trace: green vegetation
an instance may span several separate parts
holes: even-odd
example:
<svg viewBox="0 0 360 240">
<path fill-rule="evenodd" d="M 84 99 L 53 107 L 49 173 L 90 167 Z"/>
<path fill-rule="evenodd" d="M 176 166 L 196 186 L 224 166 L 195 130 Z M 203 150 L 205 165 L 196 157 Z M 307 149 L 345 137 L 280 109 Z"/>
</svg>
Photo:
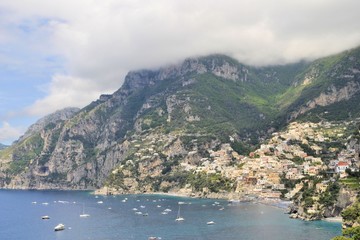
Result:
<svg viewBox="0 0 360 240">
<path fill-rule="evenodd" d="M 238 154 L 243 155 L 247 155 L 253 150 L 251 146 L 247 145 L 243 142 L 237 141 L 233 141 L 232 143 L 231 141 L 231 146 L 233 150 L 237 152 Z"/>
<path fill-rule="evenodd" d="M 353 190 L 360 190 L 360 178 L 358 177 L 347 177 L 349 178 L 342 179 L 340 180 L 341 184 L 345 185 L 344 186 Z"/>
<path fill-rule="evenodd" d="M 338 194 L 339 196 L 340 186 L 338 182 L 330 182 L 327 188 L 324 192 L 320 194 L 319 203 L 327 207 L 333 206 L 337 200 Z"/>
<path fill-rule="evenodd" d="M 201 172 L 199 173 L 194 173 L 189 175 L 187 181 L 196 191 L 201 192 L 206 188 L 211 192 L 215 192 L 216 193 L 222 190 L 225 191 L 229 191 L 233 188 L 233 184 L 231 180 L 216 173 L 208 174 Z"/>
<path fill-rule="evenodd" d="M 360 224 L 360 202 L 358 201 L 352 205 L 346 208 L 341 214 L 343 218 L 344 223 L 349 223 L 349 222 L 353 224 L 355 223 Z M 344 229 L 343 230 L 342 234 L 344 235 L 342 236 L 338 236 L 332 239 L 333 240 L 347 240 L 345 239 L 354 240 L 360 240 L 360 227 L 358 226 L 356 227 L 351 227 Z"/>
<path fill-rule="evenodd" d="M 54 172 L 50 173 L 47 177 L 47 181 L 49 182 L 58 184 L 62 182 L 65 182 L 67 178 L 67 174 L 65 173 Z"/>
<path fill-rule="evenodd" d="M 11 149 L 12 151 L 13 156 L 13 160 L 10 164 L 8 171 L 9 174 L 14 174 L 12 175 L 18 174 L 24 171 L 31 161 L 35 160 L 41 153 L 43 149 L 44 145 L 44 141 L 40 135 L 41 134 L 37 133 L 26 139 L 18 145 Z"/>
<path fill-rule="evenodd" d="M 127 190 L 128 189 L 127 186 L 124 185 L 124 175 L 122 171 L 117 171 L 112 173 L 111 173 L 107 179 L 105 183 L 106 187 L 107 186 L 113 187 L 118 190 L 121 189 Z"/>
</svg>

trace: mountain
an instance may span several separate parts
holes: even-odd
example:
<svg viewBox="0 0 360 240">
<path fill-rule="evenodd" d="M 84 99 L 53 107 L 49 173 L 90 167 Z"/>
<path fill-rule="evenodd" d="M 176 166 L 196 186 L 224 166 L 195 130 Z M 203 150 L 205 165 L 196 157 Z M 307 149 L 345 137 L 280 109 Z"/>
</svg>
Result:
<svg viewBox="0 0 360 240">
<path fill-rule="evenodd" d="M 8 146 L 0 143 L 0 150 L 7 148 Z"/>
<path fill-rule="evenodd" d="M 34 126 L 28 132 L 9 148 L 0 152 L 1 169 L 0 178 L 0 186 L 10 188 L 92 189 L 107 186 L 122 192 L 170 191 L 184 189 L 198 193 L 205 193 L 241 192 L 241 186 L 235 183 L 237 170 L 241 167 L 241 155 L 246 155 L 253 150 L 255 146 L 269 137 L 271 133 L 286 126 L 291 120 L 316 121 L 351 120 L 360 117 L 360 47 L 336 55 L 309 62 L 302 62 L 280 66 L 255 67 L 242 64 L 231 58 L 223 55 L 215 55 L 187 59 L 180 64 L 155 70 L 144 70 L 129 72 L 122 87 L 111 95 L 103 95 L 98 99 L 79 111 L 75 110 L 63 118 L 47 118 Z M 222 172 L 215 169 L 207 175 L 194 171 L 195 167 L 212 163 L 218 157 L 220 167 L 222 162 L 227 170 Z"/>
<path fill-rule="evenodd" d="M 24 135 L 19 138 L 18 142 L 20 142 L 31 136 L 41 132 L 45 127 L 50 127 L 60 121 L 64 121 L 70 118 L 81 109 L 77 108 L 68 107 L 61 110 L 59 110 L 40 119 L 35 123 L 30 126 L 27 130 Z"/>
</svg>

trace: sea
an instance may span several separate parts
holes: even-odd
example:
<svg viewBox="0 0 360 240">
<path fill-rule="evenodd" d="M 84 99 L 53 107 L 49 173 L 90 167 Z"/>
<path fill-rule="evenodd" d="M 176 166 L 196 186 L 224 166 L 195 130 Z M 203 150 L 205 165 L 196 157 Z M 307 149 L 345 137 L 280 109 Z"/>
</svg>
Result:
<svg viewBox="0 0 360 240">
<path fill-rule="evenodd" d="M 341 233 L 341 224 L 323 221 L 316 221 L 308 222 L 289 218 L 284 209 L 279 207 L 252 203 L 230 203 L 224 200 L 186 198 L 161 195 L 133 195 L 99 196 L 87 191 L 47 191 L 25 190 L 0 190 L 0 240 L 7 240 L 125 240 L 129 239 L 146 240 L 152 237 L 159 239 L 168 240 L 196 239 L 201 240 L 232 240 L 236 239 L 247 240 L 261 239 L 272 240 L 314 240 L 327 240 Z M 55 226 L 60 223 L 64 224 L 66 228 L 62 231 L 54 231 Z M 175 221 L 179 213 L 185 220 L 183 221 Z M 43 220 L 41 216 L 49 216 L 49 220 Z M 84 213 L 90 215 L 87 217 L 79 217 Z M 211 220 L 215 224 L 208 224 Z"/>
</svg>

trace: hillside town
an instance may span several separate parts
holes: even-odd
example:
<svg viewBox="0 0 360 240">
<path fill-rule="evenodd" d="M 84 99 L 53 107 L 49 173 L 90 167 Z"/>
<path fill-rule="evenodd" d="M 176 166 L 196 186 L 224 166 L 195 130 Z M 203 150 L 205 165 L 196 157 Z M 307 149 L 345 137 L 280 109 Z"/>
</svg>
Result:
<svg viewBox="0 0 360 240">
<path fill-rule="evenodd" d="M 228 178 L 235 180 L 237 185 L 235 192 L 239 192 L 244 198 L 255 199 L 279 199 L 280 197 L 290 199 L 303 188 L 303 184 L 301 181 L 283 195 L 285 189 L 284 180 L 300 180 L 310 176 L 316 176 L 320 178 L 326 177 L 316 185 L 317 191 L 322 192 L 326 190 L 331 179 L 337 176 L 343 178 L 347 176 L 346 169 L 350 169 L 356 172 L 359 168 L 359 157 L 355 150 L 350 148 L 340 149 L 332 147 L 324 149 L 324 143 L 331 143 L 343 137 L 346 129 L 343 124 L 338 124 L 325 122 L 315 123 L 304 123 L 292 122 L 286 131 L 273 133 L 271 139 L 266 143 L 261 145 L 260 148 L 246 156 L 240 155 L 231 148 L 229 144 L 223 144 L 220 150 L 216 151 L 210 150 L 210 157 L 201 159 L 202 162 L 200 166 L 195 166 L 185 162 L 181 165 L 188 170 L 193 170 L 197 172 L 218 173 Z M 324 152 L 328 152 L 334 157 L 324 162 L 322 158 Z M 309 155 L 310 151 L 313 155 Z"/>
</svg>

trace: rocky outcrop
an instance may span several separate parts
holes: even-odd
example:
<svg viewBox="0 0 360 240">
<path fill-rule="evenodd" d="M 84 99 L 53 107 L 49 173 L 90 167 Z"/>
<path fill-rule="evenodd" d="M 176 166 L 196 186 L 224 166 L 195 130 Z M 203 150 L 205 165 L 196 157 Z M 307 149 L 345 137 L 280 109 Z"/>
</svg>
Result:
<svg viewBox="0 0 360 240">
<path fill-rule="evenodd" d="M 290 214 L 290 218 L 296 218 L 307 221 L 318 220 L 326 218 L 341 217 L 341 212 L 349 206 L 356 201 L 357 193 L 344 188 L 341 188 L 335 204 L 327 207 L 319 205 L 317 211 L 310 212 L 305 209 L 303 205 L 305 203 L 295 201 L 295 203 L 291 204 L 288 210 L 288 214 Z"/>
<path fill-rule="evenodd" d="M 327 218 L 330 217 L 339 217 L 342 211 L 343 210 L 350 205 L 355 201 L 356 201 L 357 193 L 348 189 L 344 188 L 341 188 L 336 202 L 334 205 L 334 206 L 327 208 L 324 209 L 323 217 Z"/>
<path fill-rule="evenodd" d="M 296 111 L 291 113 L 290 115 L 290 119 L 296 119 L 298 116 L 303 114 L 317 107 L 318 106 L 326 106 L 339 102 L 339 101 L 348 100 L 353 96 L 360 91 L 360 83 L 352 81 L 347 83 L 344 87 L 340 88 L 339 89 L 334 86 L 330 87 L 327 92 L 320 93 L 320 95 L 314 99 L 309 101 L 302 106 Z"/>
<path fill-rule="evenodd" d="M 39 132 L 45 128 L 48 124 L 55 124 L 60 121 L 64 121 L 71 118 L 72 117 L 81 109 L 78 108 L 68 107 L 57 111 L 42 118 L 28 128 L 24 135 L 19 138 L 18 142 L 20 142 L 32 135 Z"/>
</svg>

